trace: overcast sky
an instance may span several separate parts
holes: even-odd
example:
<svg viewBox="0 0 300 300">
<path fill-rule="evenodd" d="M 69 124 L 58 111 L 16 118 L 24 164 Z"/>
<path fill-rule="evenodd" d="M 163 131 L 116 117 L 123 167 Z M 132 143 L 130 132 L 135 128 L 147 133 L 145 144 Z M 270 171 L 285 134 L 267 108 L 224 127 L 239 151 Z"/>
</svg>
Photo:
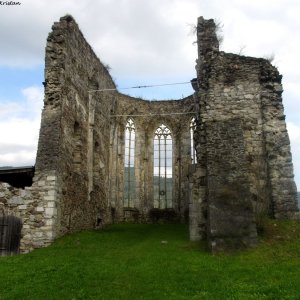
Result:
<svg viewBox="0 0 300 300">
<path fill-rule="evenodd" d="M 0 36 L 1 40 L 0 55 L 0 166 L 34 165 L 35 159 L 43 95 L 44 50 L 47 36 L 51 29 L 52 24 L 65 14 L 72 14 L 81 30 L 100 60 L 111 67 L 111 73 L 119 87 L 187 81 L 195 77 L 196 46 L 192 44 L 196 39 L 191 33 L 191 26 L 197 22 L 197 17 L 214 18 L 223 24 L 224 41 L 220 50 L 251 56 L 262 57 L 276 56 L 273 62 L 283 76 L 283 97 L 288 128 L 291 142 L 296 180 L 299 191 L 300 187 L 300 67 L 299 60 L 300 38 L 300 0 L 113 0 L 21 0 L 21 5 L 0 5 Z M 177 99 L 193 93 L 188 85 L 165 88 L 143 89 L 127 91 L 134 96 L 141 96 L 147 99 Z"/>
</svg>

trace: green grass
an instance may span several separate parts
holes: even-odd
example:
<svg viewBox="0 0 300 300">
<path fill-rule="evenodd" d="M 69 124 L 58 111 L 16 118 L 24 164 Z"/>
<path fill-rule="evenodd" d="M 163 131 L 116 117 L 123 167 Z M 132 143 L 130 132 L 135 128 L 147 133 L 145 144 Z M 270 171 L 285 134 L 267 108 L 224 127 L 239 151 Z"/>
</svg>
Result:
<svg viewBox="0 0 300 300">
<path fill-rule="evenodd" d="M 144 299 L 300 299 L 300 222 L 275 222 L 267 221 L 264 226 L 265 230 L 258 248 L 232 254 L 214 256 L 208 253 L 203 244 L 188 242 L 188 228 L 183 225 L 139 225 L 127 224 L 110 226 L 102 231 L 87 231 L 63 237 L 47 248 L 36 250 L 29 254 L 10 257 L 0 257 L 0 299 Z"/>
</svg>

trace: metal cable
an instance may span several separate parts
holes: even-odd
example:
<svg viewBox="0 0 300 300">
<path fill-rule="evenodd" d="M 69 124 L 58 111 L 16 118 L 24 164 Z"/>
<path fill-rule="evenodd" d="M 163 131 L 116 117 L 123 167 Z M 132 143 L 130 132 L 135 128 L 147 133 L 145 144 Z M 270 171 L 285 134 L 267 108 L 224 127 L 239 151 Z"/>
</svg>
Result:
<svg viewBox="0 0 300 300">
<path fill-rule="evenodd" d="M 158 116 L 175 115 L 183 115 L 192 114 L 196 114 L 196 112 L 184 112 L 180 113 L 155 113 L 151 114 L 153 113 L 145 114 L 124 114 L 110 115 L 110 117 L 131 117 L 129 116 L 134 117 L 151 116 Z"/>
<path fill-rule="evenodd" d="M 133 89 L 148 88 L 157 87 L 166 86 L 177 85 L 190 84 L 190 81 L 187 82 L 171 83 L 160 84 L 150 85 L 132 86 L 132 87 L 117 88 L 108 88 L 104 89 L 92 90 L 88 91 L 89 93 L 96 92 L 110 91 L 119 90 Z"/>
</svg>

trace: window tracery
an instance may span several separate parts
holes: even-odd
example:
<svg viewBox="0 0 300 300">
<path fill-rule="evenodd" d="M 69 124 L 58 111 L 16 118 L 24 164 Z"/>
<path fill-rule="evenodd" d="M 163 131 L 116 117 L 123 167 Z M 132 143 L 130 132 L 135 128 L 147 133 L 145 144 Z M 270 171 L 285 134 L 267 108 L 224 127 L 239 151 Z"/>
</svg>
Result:
<svg viewBox="0 0 300 300">
<path fill-rule="evenodd" d="M 196 127 L 196 122 L 195 117 L 193 117 L 190 122 L 190 130 L 191 146 L 191 158 L 192 164 L 196 164 L 197 162 L 196 150 L 194 144 L 194 134 Z"/>
<path fill-rule="evenodd" d="M 158 208 L 163 209 L 168 208 L 172 208 L 173 204 L 172 202 L 173 184 L 173 169 L 172 171 L 173 152 L 172 137 L 170 129 L 162 123 L 156 130 L 154 136 L 154 179 L 153 177 L 154 185 L 153 191 L 154 201 L 154 208 Z"/>
<path fill-rule="evenodd" d="M 136 186 L 135 177 L 135 125 L 133 119 L 129 118 L 126 123 L 125 132 L 125 146 L 124 169 L 124 204 L 123 202 L 124 207 L 134 207 L 135 197 L 135 184 Z"/>
</svg>

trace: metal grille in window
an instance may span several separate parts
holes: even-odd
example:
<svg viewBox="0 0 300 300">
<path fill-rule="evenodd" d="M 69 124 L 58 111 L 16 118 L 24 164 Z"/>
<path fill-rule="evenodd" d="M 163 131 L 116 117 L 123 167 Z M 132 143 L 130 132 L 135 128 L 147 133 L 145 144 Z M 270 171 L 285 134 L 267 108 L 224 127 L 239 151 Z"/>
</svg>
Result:
<svg viewBox="0 0 300 300">
<path fill-rule="evenodd" d="M 154 208 L 161 208 L 159 209 L 171 208 L 173 207 L 172 198 L 173 187 L 173 183 L 172 172 L 173 174 L 172 165 L 173 156 L 172 149 L 172 138 L 170 129 L 163 124 L 156 129 L 154 137 L 154 184 L 153 188 L 154 202 Z"/>
<path fill-rule="evenodd" d="M 124 204 L 123 202 L 124 207 L 134 207 L 135 197 L 135 161 L 134 163 L 135 157 L 135 127 L 134 123 L 132 119 L 128 119 L 125 130 L 125 157 L 124 162 L 125 160 L 124 173 Z"/>
<path fill-rule="evenodd" d="M 194 145 L 194 134 L 196 127 L 196 122 L 194 116 L 191 120 L 190 125 L 190 129 L 191 145 L 191 156 L 192 164 L 196 164 L 197 163 L 197 159 L 196 152 Z"/>
</svg>

